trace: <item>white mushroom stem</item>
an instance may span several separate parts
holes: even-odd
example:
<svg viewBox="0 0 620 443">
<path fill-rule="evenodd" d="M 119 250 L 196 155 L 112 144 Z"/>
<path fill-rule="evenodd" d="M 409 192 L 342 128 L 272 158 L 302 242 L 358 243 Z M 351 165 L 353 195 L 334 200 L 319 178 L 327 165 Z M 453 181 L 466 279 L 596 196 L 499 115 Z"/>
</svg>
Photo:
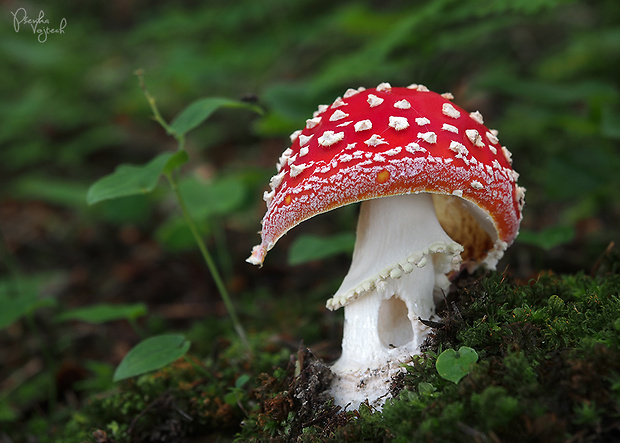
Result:
<svg viewBox="0 0 620 443">
<path fill-rule="evenodd" d="M 357 409 L 360 403 L 368 399 L 371 405 L 380 408 L 388 395 L 392 376 L 403 369 L 400 364 L 410 361 L 412 355 L 420 354 L 420 348 L 430 330 L 418 319 L 431 320 L 435 317 L 435 298 L 440 298 L 450 284 L 445 274 L 459 267 L 462 247 L 450 239 L 437 220 L 430 194 L 416 194 L 376 199 L 363 202 L 358 223 L 356 242 L 351 267 L 340 288 L 327 305 L 332 310 L 344 305 L 345 318 L 341 358 L 331 367 L 336 376 L 331 391 L 337 404 Z"/>
</svg>

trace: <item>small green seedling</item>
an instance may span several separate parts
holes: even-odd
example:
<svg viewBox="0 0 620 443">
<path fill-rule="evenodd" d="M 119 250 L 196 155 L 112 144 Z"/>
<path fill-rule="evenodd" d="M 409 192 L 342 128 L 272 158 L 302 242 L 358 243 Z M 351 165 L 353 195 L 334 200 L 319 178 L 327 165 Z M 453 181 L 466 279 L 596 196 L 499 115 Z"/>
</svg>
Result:
<svg viewBox="0 0 620 443">
<path fill-rule="evenodd" d="M 243 410 L 243 406 L 241 405 L 241 401 L 246 393 L 244 387 L 251 379 L 250 375 L 246 374 L 243 374 L 237 378 L 234 388 L 229 388 L 229 392 L 225 395 L 224 399 L 226 404 L 233 406 L 234 405 L 239 405 Z"/>
<path fill-rule="evenodd" d="M 154 118 L 177 142 L 177 151 L 163 152 L 144 165 L 129 165 L 125 164 L 118 166 L 114 172 L 96 181 L 88 190 L 87 201 L 90 205 L 103 201 L 153 192 L 162 176 L 166 178 L 175 194 L 186 223 L 189 228 L 225 304 L 236 331 L 247 349 L 249 345 L 243 328 L 238 318 L 224 282 L 188 209 L 184 198 L 180 191 L 177 177 L 180 167 L 190 160 L 185 148 L 185 135 L 197 127 L 210 117 L 219 108 L 239 108 L 261 113 L 261 109 L 251 104 L 226 98 L 208 97 L 193 102 L 170 123 L 162 117 L 155 103 L 155 99 L 146 88 L 142 70 L 136 71 L 140 85 L 149 104 Z M 181 335 L 169 335 L 151 338 L 140 343 L 128 353 L 117 369 L 114 377 L 115 381 L 142 374 L 151 370 L 158 369 L 184 355 L 189 348 L 189 342 Z M 90 316 L 103 313 L 93 311 L 85 313 Z"/>
<path fill-rule="evenodd" d="M 436 363 L 436 369 L 441 377 L 452 382 L 457 383 L 465 376 L 470 373 L 478 359 L 478 355 L 474 349 L 463 346 L 457 351 L 453 349 L 448 349 L 442 352 L 438 357 Z"/>
</svg>

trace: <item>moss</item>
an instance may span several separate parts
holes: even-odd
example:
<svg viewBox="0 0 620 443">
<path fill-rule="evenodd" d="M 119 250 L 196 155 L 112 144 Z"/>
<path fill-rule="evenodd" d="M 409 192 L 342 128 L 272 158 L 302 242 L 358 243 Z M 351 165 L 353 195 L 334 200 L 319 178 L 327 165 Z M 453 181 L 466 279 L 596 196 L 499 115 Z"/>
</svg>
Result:
<svg viewBox="0 0 620 443">
<path fill-rule="evenodd" d="M 605 273 L 594 277 L 583 274 L 560 276 L 548 272 L 529 282 L 515 282 L 496 272 L 462 279 L 442 312 L 443 321 L 437 324 L 423 356 L 416 357 L 401 376 L 393 379 L 392 396 L 381 413 L 363 405 L 359 411 L 341 411 L 324 392 L 330 381 L 330 369 L 304 347 L 294 354 L 260 335 L 251 337 L 255 353 L 249 357 L 236 341 L 218 343 L 210 358 L 203 361 L 193 358 L 181 360 L 163 370 L 122 383 L 115 392 L 94 399 L 61 431 L 57 431 L 52 440 L 114 442 L 185 440 L 207 436 L 240 441 L 393 441 L 397 442 L 480 441 L 524 442 L 611 441 L 620 439 L 620 275 L 608 271 L 618 267 L 600 265 Z M 435 368 L 436 357 L 445 348 L 473 347 L 481 357 L 470 373 L 457 384 L 441 378 Z"/>
<path fill-rule="evenodd" d="M 65 428 L 50 435 L 48 441 L 113 443 L 134 442 L 185 441 L 192 436 L 218 435 L 230 439 L 241 429 L 241 424 L 256 405 L 254 393 L 255 374 L 264 371 L 273 371 L 274 366 L 284 364 L 289 358 L 289 352 L 271 344 L 263 334 L 251 337 L 254 351 L 250 356 L 238 342 L 223 342 L 215 345 L 213 357 L 203 361 L 193 357 L 183 358 L 161 370 L 125 381 L 113 392 L 93 398 L 83 409 L 74 415 Z"/>
<path fill-rule="evenodd" d="M 478 281 L 461 282 L 456 307 L 444 313 L 445 323 L 436 332 L 431 348 L 470 346 L 478 350 L 482 357 L 472 373 L 456 387 L 440 379 L 433 373 L 432 364 L 436 354 L 430 352 L 423 364 L 418 359 L 409 369 L 409 374 L 404 383 L 405 390 L 378 415 L 376 423 L 414 441 L 431 441 L 445 439 L 452 441 L 472 441 L 498 438 L 502 441 L 564 441 L 571 437 L 604 441 L 612 440 L 620 435 L 620 407 L 617 382 L 620 372 L 620 334 L 615 324 L 620 316 L 620 278 L 616 275 L 596 278 L 580 275 L 562 277 L 546 274 L 524 285 L 518 285 L 497 274 L 490 274 Z M 432 385 L 432 395 L 420 395 L 420 388 L 426 384 Z"/>
<path fill-rule="evenodd" d="M 363 407 L 356 413 L 333 412 L 323 417 L 317 413 L 300 435 L 290 434 L 284 425 L 270 435 L 279 437 L 277 441 L 421 441 L 487 441 L 520 442 L 535 441 L 560 442 L 572 439 L 576 441 L 611 441 L 620 438 L 620 315 L 620 276 L 611 273 L 595 277 L 584 275 L 562 276 L 546 273 L 527 283 L 516 283 L 496 272 L 461 280 L 449 309 L 443 310 L 443 321 L 428 344 L 425 356 L 416 358 L 407 368 L 407 374 L 394 382 L 394 399 L 387 402 L 381 413 Z M 442 349 L 464 346 L 476 348 L 481 357 L 471 373 L 457 384 L 442 379 L 435 369 L 436 357 Z M 295 413 L 293 408 L 286 421 L 290 424 Z M 256 440 L 261 430 L 254 428 Z"/>
</svg>

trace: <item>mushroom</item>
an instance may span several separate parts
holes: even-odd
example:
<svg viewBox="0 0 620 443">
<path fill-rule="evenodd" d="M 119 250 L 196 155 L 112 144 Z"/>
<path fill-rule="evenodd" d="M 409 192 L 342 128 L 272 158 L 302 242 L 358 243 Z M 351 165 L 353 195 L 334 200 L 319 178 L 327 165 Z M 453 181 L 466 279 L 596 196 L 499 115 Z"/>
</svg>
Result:
<svg viewBox="0 0 620 443">
<path fill-rule="evenodd" d="M 332 367 L 335 377 L 331 390 L 337 404 L 356 408 L 365 400 L 379 409 L 388 395 L 391 380 L 414 355 L 421 353 L 421 346 L 429 333 L 428 321 L 436 318 L 435 305 L 449 289 L 450 279 L 463 269 L 472 271 L 482 264 L 492 270 L 518 234 L 525 189 L 517 185 L 518 174 L 511 168 L 511 153 L 499 143 L 497 131 L 487 129 L 479 112 L 469 113 L 451 102 L 452 94 L 438 94 L 421 85 L 394 87 L 384 83 L 372 89 L 349 89 L 329 106 L 321 105 L 302 130 L 291 134 L 292 145 L 281 156 L 269 190 L 264 196 L 268 209 L 262 221 L 262 242 L 254 248 L 248 262 L 261 266 L 268 250 L 291 228 L 310 217 L 350 203 L 362 201 L 351 267 L 338 290 L 327 302 L 327 308 L 334 310 L 344 306 L 344 326 L 341 356 Z"/>
</svg>

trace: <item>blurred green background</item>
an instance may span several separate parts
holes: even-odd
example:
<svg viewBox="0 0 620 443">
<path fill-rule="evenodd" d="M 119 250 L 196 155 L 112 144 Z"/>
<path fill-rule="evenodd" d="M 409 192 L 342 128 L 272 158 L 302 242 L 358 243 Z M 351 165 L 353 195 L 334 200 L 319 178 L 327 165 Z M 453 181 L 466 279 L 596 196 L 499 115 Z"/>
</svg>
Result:
<svg viewBox="0 0 620 443">
<path fill-rule="evenodd" d="M 350 87 L 420 83 L 437 92 L 453 92 L 457 104 L 471 111 L 479 110 L 513 153 L 514 166 L 527 190 L 522 233 L 498 268 L 525 280 L 546 269 L 558 272 L 590 271 L 611 242 L 620 238 L 620 5 L 619 1 L 497 0 L 370 1 L 264 0 L 156 2 L 122 0 L 69 3 L 0 1 L 0 229 L 2 236 L 1 284 L 7 289 L 17 278 L 21 295 L 31 286 L 30 327 L 16 313 L 0 334 L 2 395 L 12 406 L 3 414 L 11 421 L 41 400 L 36 388 L 55 380 L 57 392 L 65 392 L 98 370 L 105 376 L 140 336 L 126 324 L 62 323 L 56 317 L 70 309 L 98 303 L 143 303 L 150 316 L 135 315 L 144 334 L 196 327 L 194 352 L 208 351 L 214 338 L 231 329 L 223 307 L 165 185 L 155 193 L 87 206 L 84 199 L 89 185 L 122 163 L 142 164 L 175 145 L 154 121 L 133 71 L 145 70 L 147 86 L 168 122 L 197 97 L 219 96 L 255 102 L 265 110 L 263 117 L 240 110 L 222 110 L 187 138 L 191 162 L 184 168 L 182 189 L 251 331 L 287 332 L 286 340 L 338 344 L 340 313 L 328 314 L 322 306 L 347 270 L 348 254 L 336 254 L 319 261 L 288 254 L 298 240 L 312 243 L 313 236 L 336 235 L 344 244 L 333 252 L 350 251 L 350 233 L 355 230 L 355 208 L 345 208 L 304 223 L 279 242 L 261 270 L 243 262 L 257 238 L 264 207 L 262 195 L 290 133 L 299 128 L 320 103 L 328 103 Z M 13 13 L 23 7 L 32 19 L 42 10 L 52 29 L 66 19 L 64 34 L 52 34 L 41 44 L 29 24 L 14 28 Z M 51 350 L 53 367 L 41 355 L 41 345 Z M 88 386 L 94 393 L 108 385 Z"/>
<path fill-rule="evenodd" d="M 168 120 L 196 97 L 256 98 L 268 113 L 262 118 L 232 112 L 219 115 L 191 137 L 194 164 L 205 166 L 208 177 L 234 174 L 233 179 L 246 179 L 244 190 L 252 194 L 235 208 L 251 209 L 252 224 L 260 217 L 260 190 L 266 186 L 248 171 L 267 176 L 278 154 L 287 146 L 287 137 L 320 103 L 329 102 L 347 88 L 387 81 L 397 86 L 421 82 L 437 92 L 453 91 L 457 102 L 468 109 L 480 109 L 489 125 L 500 129 L 501 140 L 514 152 L 515 167 L 521 174 L 521 183 L 529 189 L 521 242 L 547 250 L 544 258 L 537 251 L 515 252 L 534 270 L 552 258 L 569 270 L 588 264 L 617 234 L 618 207 L 620 115 L 618 104 L 618 70 L 620 46 L 619 9 L 614 1 L 591 2 L 540 0 L 514 1 L 340 2 L 329 5 L 303 1 L 175 3 L 119 1 L 70 6 L 49 3 L 25 5 L 31 19 L 41 10 L 54 28 L 65 18 L 64 35 L 51 35 L 41 44 L 26 24 L 16 33 L 12 25 L 12 13 L 22 6 L 21 2 L 3 1 L 0 53 L 2 58 L 0 154 L 5 202 L 41 201 L 70 210 L 86 224 L 101 222 L 139 223 L 151 218 L 139 203 L 126 208 L 85 208 L 83 194 L 87 185 L 122 162 L 144 162 L 171 143 L 148 118 L 150 113 L 133 72 L 140 67 L 146 71 L 148 85 Z"/>
</svg>

